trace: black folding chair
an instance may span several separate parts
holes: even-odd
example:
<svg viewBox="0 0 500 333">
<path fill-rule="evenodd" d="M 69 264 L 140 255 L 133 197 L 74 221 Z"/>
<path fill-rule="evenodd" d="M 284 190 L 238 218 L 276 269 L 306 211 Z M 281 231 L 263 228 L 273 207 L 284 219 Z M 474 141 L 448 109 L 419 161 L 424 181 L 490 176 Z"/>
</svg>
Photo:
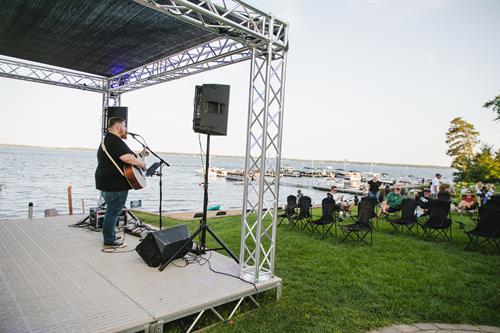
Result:
<svg viewBox="0 0 500 333">
<path fill-rule="evenodd" d="M 429 214 L 428 218 L 426 222 L 419 225 L 423 230 L 423 236 L 425 240 L 433 239 L 436 240 L 446 240 L 451 241 L 452 237 L 452 221 L 450 217 L 450 202 L 441 200 L 429 200 Z"/>
<path fill-rule="evenodd" d="M 297 212 L 296 213 L 297 203 L 297 199 L 295 195 L 290 195 L 288 196 L 287 197 L 287 206 L 286 204 L 285 210 L 283 214 L 279 215 L 278 221 L 278 225 L 284 224 L 286 223 L 290 224 L 290 221 L 293 219 Z"/>
<path fill-rule="evenodd" d="M 379 217 L 376 210 L 380 208 L 380 205 L 379 200 L 378 202 L 376 198 L 366 196 L 366 197 L 361 198 L 361 201 L 359 202 L 368 201 L 372 202 L 375 206 L 374 211 L 374 215 L 371 219 L 372 223 L 372 225 L 374 221 L 375 223 L 376 228 L 378 228 Z M 357 217 L 353 216 L 350 218 L 354 221 L 358 220 L 357 219 Z"/>
<path fill-rule="evenodd" d="M 296 227 L 303 229 L 305 229 L 312 218 L 312 202 L 311 198 L 307 196 L 304 196 L 300 198 L 298 203 L 299 213 L 293 217 L 290 221 L 290 228 L 292 229 Z"/>
<path fill-rule="evenodd" d="M 375 209 L 376 204 L 376 200 L 362 200 L 358 206 L 358 213 L 356 222 L 353 224 L 341 225 L 341 229 L 344 236 L 342 242 L 349 238 L 358 241 L 371 245 L 373 243 L 372 228 L 372 221 L 376 218 Z M 365 239 L 370 234 L 370 243 Z"/>
<path fill-rule="evenodd" d="M 309 224 L 313 233 L 319 233 L 323 235 L 323 238 L 328 235 L 337 236 L 337 230 L 336 223 L 337 219 L 336 216 L 336 212 L 338 212 L 335 202 L 332 196 L 328 196 L 322 200 L 322 215 L 319 219 L 311 221 Z M 332 228 L 334 229 L 334 233 L 332 235 Z"/>
<path fill-rule="evenodd" d="M 415 214 L 415 211 L 417 207 L 417 203 L 416 200 L 408 198 L 404 198 L 401 204 L 401 217 L 394 219 L 387 219 L 387 220 L 393 228 L 393 233 L 400 231 L 405 232 L 405 228 L 409 233 L 413 233 L 413 228 L 416 227 L 416 233 L 418 236 L 418 229 L 417 218 Z"/>
<path fill-rule="evenodd" d="M 500 205 L 487 203 L 479 208 L 479 217 L 478 222 L 475 228 L 469 231 L 465 231 L 465 234 L 469 237 L 469 242 L 464 250 L 471 250 L 479 248 L 486 245 L 491 245 L 493 248 L 493 253 L 500 250 Z"/>
</svg>

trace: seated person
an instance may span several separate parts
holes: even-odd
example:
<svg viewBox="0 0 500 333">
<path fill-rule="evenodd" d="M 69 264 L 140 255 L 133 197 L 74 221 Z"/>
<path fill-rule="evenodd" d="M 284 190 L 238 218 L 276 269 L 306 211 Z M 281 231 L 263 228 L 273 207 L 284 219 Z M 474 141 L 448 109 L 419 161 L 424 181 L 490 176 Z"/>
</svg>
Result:
<svg viewBox="0 0 500 333">
<path fill-rule="evenodd" d="M 354 202 L 349 201 L 344 201 L 343 198 L 343 194 L 339 197 L 338 195 L 336 186 L 332 185 L 330 191 L 327 195 L 333 197 L 336 203 L 337 208 L 338 210 L 350 212 L 350 211 L 354 205 Z"/>
<path fill-rule="evenodd" d="M 473 195 L 472 197 L 471 191 L 468 191 L 466 195 L 462 196 L 460 203 L 458 204 L 458 208 L 459 212 L 464 213 L 466 209 L 471 209 L 475 206 L 476 200 L 476 199 Z"/>
<path fill-rule="evenodd" d="M 392 191 L 386 196 L 385 201 L 382 202 L 380 214 L 385 213 L 385 214 L 393 212 L 400 210 L 400 206 L 402 201 L 401 190 L 401 188 L 395 186 L 394 191 Z"/>
<path fill-rule="evenodd" d="M 430 190 L 426 189 L 426 190 L 419 192 L 419 193 L 416 198 L 417 203 L 416 214 L 417 218 L 421 217 L 423 215 L 428 213 L 429 206 L 429 202 L 431 199 L 431 194 Z"/>
<path fill-rule="evenodd" d="M 485 185 L 485 190 L 481 204 L 486 204 L 489 200 L 494 194 L 495 190 L 494 189 L 494 185 L 490 183 L 489 183 Z"/>
</svg>

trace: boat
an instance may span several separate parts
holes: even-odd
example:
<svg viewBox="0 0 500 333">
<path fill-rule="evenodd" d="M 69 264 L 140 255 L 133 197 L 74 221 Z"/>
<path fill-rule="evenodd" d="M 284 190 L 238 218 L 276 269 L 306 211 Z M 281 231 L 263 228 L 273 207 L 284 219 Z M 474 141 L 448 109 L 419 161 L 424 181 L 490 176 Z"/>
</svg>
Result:
<svg viewBox="0 0 500 333">
<path fill-rule="evenodd" d="M 218 204 L 215 204 L 217 205 L 213 205 L 207 208 L 208 211 L 213 211 L 220 210 L 220 206 L 222 205 Z"/>
</svg>

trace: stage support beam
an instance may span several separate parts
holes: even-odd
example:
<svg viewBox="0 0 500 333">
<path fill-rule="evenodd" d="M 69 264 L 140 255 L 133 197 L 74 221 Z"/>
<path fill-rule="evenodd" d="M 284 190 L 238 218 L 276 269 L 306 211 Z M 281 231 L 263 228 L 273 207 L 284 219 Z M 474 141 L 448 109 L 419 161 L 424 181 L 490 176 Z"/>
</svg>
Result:
<svg viewBox="0 0 500 333">
<path fill-rule="evenodd" d="M 107 89 L 107 78 L 93 75 L 44 66 L 27 63 L 21 61 L 8 59 L 0 57 L 0 76 L 8 78 L 11 78 L 59 86 L 67 87 L 96 92 L 105 92 Z"/>
<path fill-rule="evenodd" d="M 134 90 L 177 79 L 232 64 L 247 60 L 251 57 L 251 52 L 248 47 L 239 42 L 226 38 L 220 38 L 195 47 L 177 54 L 163 58 L 130 71 L 118 75 L 111 78 L 110 90 L 116 92 L 125 92 Z"/>
<path fill-rule="evenodd" d="M 241 277 L 252 282 L 261 282 L 274 277 L 275 260 L 276 231 L 279 191 L 284 103 L 284 94 L 286 74 L 287 52 L 283 50 L 273 51 L 273 44 L 269 42 L 267 50 L 253 49 L 250 73 L 250 84 L 245 167 L 244 193 L 241 229 L 240 264 Z"/>
<path fill-rule="evenodd" d="M 107 107 L 112 106 L 121 106 L 121 94 L 117 93 L 109 92 L 102 94 L 102 106 L 101 127 L 101 139 L 103 139 L 106 133 L 107 127 L 106 118 L 107 120 Z"/>
<path fill-rule="evenodd" d="M 266 49 L 270 43 L 275 50 L 284 49 L 288 49 L 288 23 L 278 19 L 271 15 L 241 1 L 235 0 L 205 0 L 201 1 L 185 0 L 164 0 L 159 3 L 153 0 L 133 0 L 138 3 L 197 26 L 201 27 L 218 35 L 222 35 L 241 42 L 246 45 L 262 49 Z"/>
</svg>

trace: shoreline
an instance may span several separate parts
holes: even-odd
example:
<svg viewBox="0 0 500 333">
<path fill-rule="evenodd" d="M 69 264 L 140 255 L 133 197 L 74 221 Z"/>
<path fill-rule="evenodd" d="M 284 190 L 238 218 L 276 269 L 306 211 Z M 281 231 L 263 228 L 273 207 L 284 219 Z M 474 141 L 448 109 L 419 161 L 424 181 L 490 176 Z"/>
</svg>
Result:
<svg viewBox="0 0 500 333">
<path fill-rule="evenodd" d="M 452 167 L 446 166 L 435 165 L 413 164 L 378 162 L 354 161 L 347 161 L 347 164 L 364 165 L 390 166 L 401 167 L 424 168 L 449 169 Z M 0 143 L 0 148 L 6 147 L 7 148 L 32 148 L 56 150 L 90 151 L 94 151 L 97 149 L 84 147 L 49 147 L 32 145 L 10 144 Z M 167 154 L 181 156 L 199 156 L 199 153 L 170 152 L 159 151 L 158 154 Z M 327 164 L 330 163 L 344 164 L 345 160 L 339 160 L 314 159 L 314 162 Z M 294 158 L 282 157 L 282 161 L 311 162 L 312 159 Z M 244 158 L 244 156 L 238 155 L 223 155 L 211 154 L 212 157 L 225 158 Z"/>
</svg>

